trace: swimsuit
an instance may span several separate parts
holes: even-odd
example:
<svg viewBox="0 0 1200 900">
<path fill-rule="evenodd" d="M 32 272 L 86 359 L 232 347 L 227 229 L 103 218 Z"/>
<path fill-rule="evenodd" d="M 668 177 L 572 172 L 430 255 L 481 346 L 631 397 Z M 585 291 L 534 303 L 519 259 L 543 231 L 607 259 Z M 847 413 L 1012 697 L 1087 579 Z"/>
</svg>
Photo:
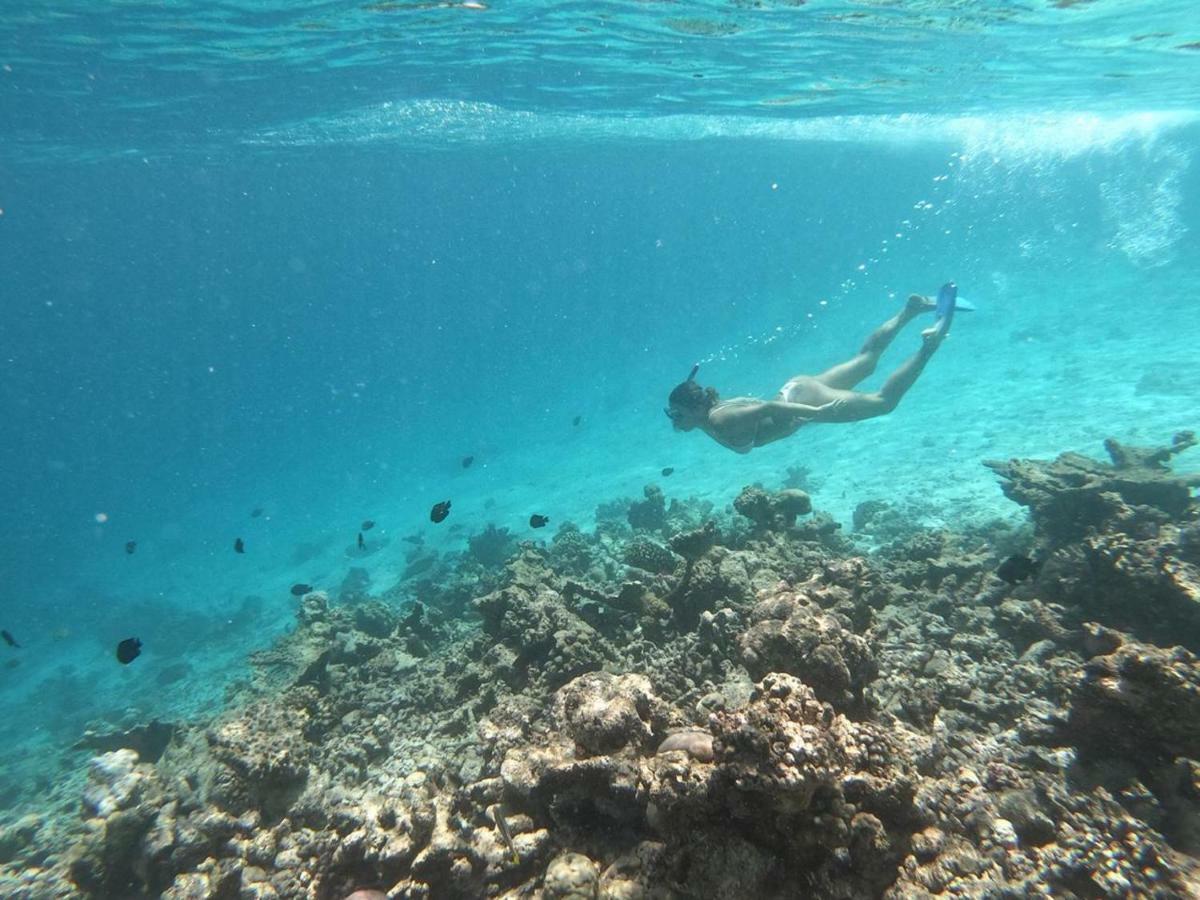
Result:
<svg viewBox="0 0 1200 900">
<path fill-rule="evenodd" d="M 786 382 L 781 388 L 777 396 L 778 400 L 786 402 L 812 404 L 812 397 L 806 392 L 802 394 L 800 398 L 793 396 L 794 392 L 803 385 L 806 386 L 813 380 L 812 376 L 799 376 Z"/>
</svg>

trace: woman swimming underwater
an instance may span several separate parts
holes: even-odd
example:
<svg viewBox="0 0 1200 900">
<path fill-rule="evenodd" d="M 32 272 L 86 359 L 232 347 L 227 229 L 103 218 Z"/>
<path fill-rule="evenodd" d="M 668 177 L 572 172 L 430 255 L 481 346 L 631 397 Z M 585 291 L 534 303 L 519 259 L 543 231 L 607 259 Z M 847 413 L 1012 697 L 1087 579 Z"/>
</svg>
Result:
<svg viewBox="0 0 1200 900">
<path fill-rule="evenodd" d="M 665 411 L 677 431 L 700 429 L 722 445 L 741 454 L 789 436 L 807 422 L 851 422 L 883 415 L 894 410 L 948 333 L 956 308 L 972 308 L 958 301 L 955 283 L 943 285 L 936 300 L 912 294 L 902 310 L 873 331 L 856 356 L 815 376 L 798 375 L 786 381 L 773 401 L 741 396 L 722 401 L 714 387 L 702 387 L 694 380 L 700 365 L 695 365 L 686 380 L 671 391 Z M 933 309 L 937 313 L 934 325 L 922 332 L 923 346 L 891 375 L 877 392 L 860 392 L 852 389 L 873 373 L 881 355 L 904 326 L 914 318 Z"/>
</svg>

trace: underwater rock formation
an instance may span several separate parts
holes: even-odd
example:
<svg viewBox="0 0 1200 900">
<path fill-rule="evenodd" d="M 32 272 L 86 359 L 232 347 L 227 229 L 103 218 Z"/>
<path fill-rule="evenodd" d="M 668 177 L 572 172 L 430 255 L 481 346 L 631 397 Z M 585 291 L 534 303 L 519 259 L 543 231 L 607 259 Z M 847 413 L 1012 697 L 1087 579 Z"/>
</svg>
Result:
<svg viewBox="0 0 1200 900">
<path fill-rule="evenodd" d="M 468 539 L 469 554 L 481 565 L 488 568 L 494 568 L 501 565 L 516 551 L 517 543 L 507 527 L 499 528 L 494 524 L 489 524 L 484 531 L 471 535 Z"/>
<path fill-rule="evenodd" d="M 516 654 L 515 669 L 552 689 L 585 672 L 597 670 L 616 654 L 601 634 L 567 606 L 560 592 L 543 583 L 537 571 L 542 561 L 530 552 L 511 563 L 514 575 L 509 585 L 475 600 L 475 606 L 482 619 L 484 631 Z"/>
<path fill-rule="evenodd" d="M 768 492 L 757 486 L 750 486 L 743 489 L 734 502 L 734 507 L 737 512 L 754 522 L 757 527 L 765 529 L 791 528 L 794 524 L 797 517 L 812 512 L 812 504 L 809 495 L 802 490 L 791 488 L 772 493 Z"/>
<path fill-rule="evenodd" d="M 805 590 L 810 584 L 815 588 L 820 579 L 818 575 L 813 581 L 800 586 L 794 591 L 784 589 L 763 597 L 749 615 L 750 627 L 739 637 L 743 661 L 752 678 L 759 679 L 770 673 L 788 673 L 798 676 L 815 691 L 816 696 L 844 708 L 860 705 L 863 701 L 863 691 L 879 670 L 867 639 L 853 632 L 851 621 L 837 612 L 824 610 Z"/>
<path fill-rule="evenodd" d="M 1079 459 L 999 464 L 1012 492 L 1028 500 L 1034 525 L 931 530 L 887 520 L 888 543 L 867 555 L 820 513 L 790 527 L 772 492 L 748 488 L 737 516 L 649 491 L 637 514 L 622 500 L 592 533 L 565 526 L 544 546 L 530 541 L 489 557 L 447 554 L 435 578 L 337 602 L 316 591 L 297 602 L 295 629 L 251 659 L 251 676 L 218 717 L 179 725 L 164 746 L 120 747 L 91 761 L 86 786 L 0 823 L 0 897 L 45 898 L 462 898 L 803 897 L 824 900 L 1032 897 L 1185 897 L 1200 894 L 1200 664 L 1189 610 L 1197 605 L 1197 507 L 1163 467 L 1188 441 L 1158 452 L 1111 446 L 1112 465 Z M 995 575 L 1006 555 L 1028 551 L 1030 576 L 1010 582 Z M 95 750 L 131 742 L 120 729 L 84 739 Z"/>
<path fill-rule="evenodd" d="M 1180 432 L 1169 446 L 1158 448 L 1128 448 L 1111 439 L 1104 443 L 1113 463 L 1098 462 L 1076 454 L 1064 454 L 1052 462 L 1020 461 L 987 464 L 1001 475 L 1005 494 L 1030 508 L 1044 561 L 1036 585 L 1047 597 L 1079 611 L 1079 616 L 1165 643 L 1178 643 L 1200 651 L 1200 503 L 1192 495 L 1191 488 L 1200 484 L 1200 474 L 1180 476 L 1169 472 L 1169 460 L 1197 442 L 1191 432 Z"/>
<path fill-rule="evenodd" d="M 1109 654 L 1092 657 L 1083 668 L 1083 675 L 1072 697 L 1065 735 L 1080 752 L 1095 756 L 1123 756 L 1142 761 L 1183 758 L 1200 760 L 1200 661 L 1183 647 L 1163 648 L 1125 640 Z"/>
<path fill-rule="evenodd" d="M 630 527 L 637 531 L 662 532 L 667 526 L 667 514 L 665 498 L 661 488 L 653 484 L 644 486 L 644 500 L 632 503 L 629 507 L 627 517 Z"/>
<path fill-rule="evenodd" d="M 1200 484 L 1200 474 L 1183 476 L 1173 475 L 1167 466 L 1172 457 L 1197 443 L 1191 431 L 1176 434 L 1170 446 L 1158 448 L 1127 447 L 1110 438 L 1104 443 L 1112 461 L 1110 465 L 1075 453 L 1066 453 L 1049 462 L 1032 460 L 989 461 L 984 463 L 1001 477 L 1005 495 L 1030 509 L 1038 534 L 1053 548 L 1082 537 L 1091 529 L 1104 530 L 1118 521 L 1130 526 L 1135 518 L 1147 523 L 1164 523 L 1172 517 L 1183 516 L 1194 504 L 1190 489 Z"/>
</svg>

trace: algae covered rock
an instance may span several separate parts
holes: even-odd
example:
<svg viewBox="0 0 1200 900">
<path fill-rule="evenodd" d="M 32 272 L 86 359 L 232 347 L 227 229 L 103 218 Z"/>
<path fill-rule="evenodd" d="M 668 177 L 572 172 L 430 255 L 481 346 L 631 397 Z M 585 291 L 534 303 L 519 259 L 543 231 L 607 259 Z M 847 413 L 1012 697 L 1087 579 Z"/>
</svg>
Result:
<svg viewBox="0 0 1200 900">
<path fill-rule="evenodd" d="M 1087 754 L 1105 756 L 1130 756 L 1147 762 L 1155 759 L 1180 757 L 1200 759 L 1200 659 L 1181 646 L 1167 649 L 1132 641 L 1120 644 L 1111 654 L 1090 658 L 1071 700 L 1066 732 L 1072 742 Z"/>
<path fill-rule="evenodd" d="M 543 587 L 530 587 L 514 584 L 477 599 L 475 604 L 482 617 L 486 631 L 516 651 L 519 670 L 526 676 L 533 675 L 540 678 L 552 689 L 585 672 L 597 670 L 614 655 L 606 640 L 582 618 L 568 607 L 559 593 Z"/>
<path fill-rule="evenodd" d="M 658 486 L 652 484 L 644 486 L 644 499 L 631 504 L 628 510 L 627 517 L 630 527 L 637 531 L 643 531 L 662 532 L 667 526 L 667 513 L 665 497 L 662 491 Z"/>
<path fill-rule="evenodd" d="M 86 834 L 70 850 L 66 863 L 71 881 L 86 892 L 101 896 L 120 896 L 135 887 L 141 879 L 137 871 L 142 842 L 150 832 L 165 792 L 152 766 L 138 763 L 137 754 L 128 748 L 94 757 L 89 764 L 89 777 L 83 800 L 84 814 L 91 817 Z"/>
<path fill-rule="evenodd" d="M 701 527 L 677 533 L 671 537 L 669 543 L 672 550 L 689 562 L 694 562 L 710 550 L 720 539 L 720 533 L 714 521 L 709 519 Z"/>
<path fill-rule="evenodd" d="M 596 863 L 583 854 L 570 852 L 555 857 L 547 867 L 543 885 L 543 897 L 547 900 L 594 900 L 597 895 L 600 871 Z"/>
<path fill-rule="evenodd" d="M 686 893 L 734 896 L 740 880 L 741 890 L 775 896 L 778 883 L 813 884 L 815 880 L 839 881 L 847 896 L 873 896 L 893 881 L 917 815 L 914 802 L 918 776 L 902 730 L 849 721 L 817 698 L 813 690 L 791 675 L 773 674 L 759 682 L 748 706 L 711 714 L 712 762 L 670 754 L 653 757 L 645 766 L 648 819 L 665 843 L 664 854 L 678 864 Z M 711 864 L 719 844 L 721 865 Z"/>
<path fill-rule="evenodd" d="M 799 489 L 789 488 L 776 492 L 769 492 L 757 486 L 749 486 L 744 488 L 734 501 L 734 507 L 737 512 L 754 522 L 757 527 L 763 529 L 785 529 L 793 526 L 798 516 L 805 515 L 812 511 L 811 499 L 807 493 Z"/>
<path fill-rule="evenodd" d="M 626 747 L 643 748 L 649 745 L 657 728 L 661 727 L 666 721 L 665 705 L 655 695 L 648 678 L 634 674 L 615 676 L 604 673 L 593 673 L 576 678 L 556 692 L 551 713 L 554 723 L 575 743 L 577 755 L 600 755 L 617 751 Z"/>
<path fill-rule="evenodd" d="M 796 675 L 812 688 L 818 697 L 839 707 L 857 706 L 863 703 L 863 691 L 878 673 L 878 667 L 868 641 L 853 632 L 849 620 L 835 612 L 823 610 L 800 592 L 782 590 L 768 596 L 759 602 L 750 613 L 750 626 L 739 639 L 743 661 L 752 677 L 759 680 L 771 672 L 782 672 Z"/>
<path fill-rule="evenodd" d="M 224 809 L 235 814 L 257 809 L 268 821 L 276 820 L 286 814 L 305 788 L 309 772 L 308 744 L 300 733 L 309 716 L 301 709 L 285 709 L 274 703 L 262 703 L 248 716 L 235 717 L 209 730 L 206 735 L 209 750 L 217 764 L 210 788 L 213 799 Z"/>
<path fill-rule="evenodd" d="M 1139 513 L 1143 518 L 1162 521 L 1183 515 L 1194 504 L 1190 488 L 1200 484 L 1200 474 L 1174 475 L 1169 471 L 1168 462 L 1176 454 L 1194 445 L 1196 441 L 1192 432 L 1182 432 L 1174 436 L 1171 446 L 1160 448 L 1128 448 L 1110 438 L 1104 443 L 1113 463 L 1104 463 L 1076 453 L 1064 453 L 1052 461 L 1025 460 L 989 461 L 984 463 L 999 475 L 1005 495 L 1029 508 L 1039 534 L 1055 546 L 1083 537 L 1091 527 L 1104 531 L 1107 524 L 1130 507 L 1141 508 Z"/>
</svg>

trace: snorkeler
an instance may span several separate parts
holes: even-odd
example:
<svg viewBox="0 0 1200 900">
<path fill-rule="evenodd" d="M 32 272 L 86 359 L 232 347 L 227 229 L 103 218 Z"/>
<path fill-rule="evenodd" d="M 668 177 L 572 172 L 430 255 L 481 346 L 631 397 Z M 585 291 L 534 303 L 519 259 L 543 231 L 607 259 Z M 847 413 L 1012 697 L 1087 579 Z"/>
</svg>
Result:
<svg viewBox="0 0 1200 900">
<path fill-rule="evenodd" d="M 969 305 L 957 301 L 957 287 L 951 282 L 942 287 L 937 300 L 912 294 L 903 309 L 869 335 L 858 355 L 816 376 L 798 375 L 786 382 L 773 401 L 741 396 L 722 401 L 714 387 L 703 388 L 694 380 L 700 365 L 694 365 L 686 381 L 675 387 L 669 395 L 669 405 L 664 411 L 676 430 L 687 431 L 699 428 L 723 446 L 742 454 L 788 436 L 809 422 L 851 422 L 883 415 L 894 410 L 907 390 L 911 387 L 948 332 L 956 308 L 969 309 Z M 880 356 L 907 322 L 928 311 L 937 311 L 934 325 L 922 332 L 923 343 L 920 349 L 894 372 L 877 392 L 856 392 L 853 387 L 873 373 Z"/>
</svg>

